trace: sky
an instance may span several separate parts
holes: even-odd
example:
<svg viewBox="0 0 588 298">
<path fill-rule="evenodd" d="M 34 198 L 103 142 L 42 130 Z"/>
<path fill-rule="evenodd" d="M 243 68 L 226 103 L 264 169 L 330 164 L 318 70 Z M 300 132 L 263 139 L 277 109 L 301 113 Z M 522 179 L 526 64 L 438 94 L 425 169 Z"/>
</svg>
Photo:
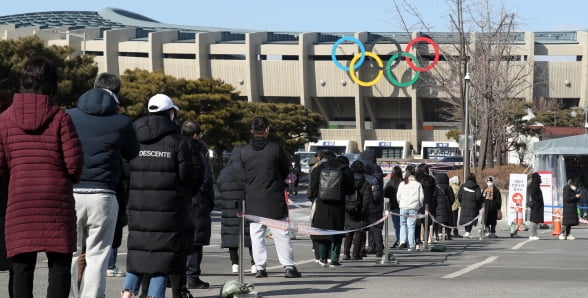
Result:
<svg viewBox="0 0 588 298">
<path fill-rule="evenodd" d="M 70 10 L 97 11 L 109 7 L 125 9 L 168 24 L 217 27 L 280 32 L 399 32 L 404 31 L 395 11 L 394 1 L 401 4 L 406 0 L 374 0 L 365 2 L 346 0 L 299 0 L 291 1 L 269 0 L 195 0 L 185 1 L 173 0 L 151 1 L 140 0 L 94 1 L 71 0 L 33 1 L 3 1 L 0 10 L 0 16 L 32 12 Z M 518 16 L 519 27 L 517 31 L 568 31 L 588 29 L 588 18 L 585 13 L 588 9 L 588 1 L 584 0 L 487 0 L 491 3 L 504 4 L 506 10 Z M 410 0 L 411 5 L 420 13 L 425 21 L 432 27 L 431 31 L 444 32 L 450 31 L 448 0 Z M 417 20 L 404 13 L 409 25 L 418 24 Z M 413 26 L 411 31 L 421 31 Z M 465 4 L 475 2 L 466 0 Z"/>
</svg>

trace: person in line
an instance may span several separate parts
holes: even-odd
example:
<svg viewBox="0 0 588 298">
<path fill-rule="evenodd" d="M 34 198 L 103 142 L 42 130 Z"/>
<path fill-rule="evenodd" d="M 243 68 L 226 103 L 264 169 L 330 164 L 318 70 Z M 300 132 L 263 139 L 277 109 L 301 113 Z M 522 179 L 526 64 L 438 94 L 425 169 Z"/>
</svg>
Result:
<svg viewBox="0 0 588 298">
<path fill-rule="evenodd" d="M 324 154 L 321 163 L 310 178 L 309 188 L 313 189 L 313 193 L 310 198 L 316 201 L 315 212 L 311 224 L 314 228 L 334 230 L 344 230 L 345 222 L 345 195 L 353 193 L 355 189 L 353 182 L 353 174 L 349 167 L 349 160 L 344 156 L 337 157 L 334 153 L 329 151 Z M 341 234 L 333 235 L 310 235 L 311 239 L 316 242 L 319 253 L 319 264 L 324 267 L 337 267 L 341 266 L 339 259 L 343 235 Z M 340 185 L 339 198 L 336 200 L 326 200 L 321 191 L 320 180 L 323 178 L 321 173 L 327 170 L 341 171 L 342 175 Z"/>
<path fill-rule="evenodd" d="M 529 238 L 531 240 L 538 240 L 540 239 L 537 234 L 538 225 L 544 222 L 544 203 L 543 196 L 542 192 L 540 188 L 541 182 L 541 177 L 539 173 L 535 172 L 531 176 L 531 182 L 528 188 L 528 196 L 527 206 L 530 210 L 530 214 L 529 221 L 531 222 L 530 229 L 531 234 Z"/>
<path fill-rule="evenodd" d="M 575 236 L 571 235 L 571 227 L 579 224 L 579 219 L 577 211 L 577 204 L 581 197 L 581 193 L 578 192 L 577 186 L 576 182 L 569 178 L 568 183 L 563 187 L 563 210 L 562 219 L 563 233 L 560 233 L 559 238 L 561 240 L 575 240 Z"/>
<path fill-rule="evenodd" d="M 221 248 L 228 248 L 232 267 L 232 273 L 239 273 L 239 253 L 240 231 L 241 218 L 237 215 L 242 212 L 242 204 L 245 198 L 244 179 L 244 171 L 241 162 L 241 147 L 235 147 L 226 166 L 222 169 L 216 182 L 220 195 L 221 223 Z M 243 236 L 244 238 L 244 249 L 247 248 L 251 259 L 251 273 L 256 274 L 256 268 L 252 253 L 249 222 L 245 221 Z"/>
<path fill-rule="evenodd" d="M 436 206 L 435 211 L 435 218 L 437 222 L 434 225 L 434 241 L 439 241 L 442 237 L 446 240 L 452 240 L 451 233 L 451 228 L 447 227 L 453 224 L 453 217 L 451 209 L 451 206 L 455 197 L 452 189 L 449 185 L 449 178 L 446 173 L 441 172 L 436 174 L 434 178 L 436 182 L 435 190 L 433 196 L 434 205 Z"/>
<path fill-rule="evenodd" d="M 74 197 L 76 202 L 77 226 L 78 239 L 77 250 L 73 255 L 72 264 L 72 282 L 70 297 L 104 297 L 106 286 L 106 274 L 109 257 L 114 237 L 119 207 L 116 194 L 121 175 L 121 158 L 129 160 L 135 158 L 139 152 L 139 144 L 130 118 L 118 113 L 120 102 L 118 95 L 121 86 L 119 78 L 115 75 L 108 73 L 102 73 L 97 77 L 94 85 L 98 87 L 89 90 L 82 94 L 78 100 L 76 107 L 66 110 L 72 119 L 81 142 L 84 155 L 84 166 L 80 183 L 74 184 Z M 85 265 L 82 281 L 78 292 L 78 257 L 85 248 Z"/>
<path fill-rule="evenodd" d="M 467 177 L 466 181 L 460 186 L 460 190 L 458 192 L 458 198 L 461 208 L 459 219 L 459 225 L 464 225 L 470 222 L 465 228 L 464 238 L 470 238 L 472 227 L 477 225 L 478 219 L 474 220 L 478 215 L 484 199 L 479 186 L 476 181 L 476 176 L 471 172 Z"/>
<path fill-rule="evenodd" d="M 494 177 L 490 176 L 486 179 L 487 187 L 482 191 L 482 195 L 484 199 L 484 224 L 487 231 L 485 236 L 489 238 L 497 238 L 496 231 L 497 219 L 498 211 L 501 210 L 502 197 L 499 189 L 494 183 Z"/>
<path fill-rule="evenodd" d="M 289 161 L 287 154 L 279 144 L 269 140 L 270 124 L 265 117 L 255 117 L 251 123 L 251 132 L 253 136 L 248 144 L 242 149 L 241 156 L 246 178 L 245 186 L 246 194 L 246 214 L 288 222 L 289 213 L 284 196 L 285 186 L 284 181 L 288 173 Z M 289 231 L 272 229 L 273 238 L 280 263 L 285 267 L 285 278 L 299 278 L 302 274 L 296 269 L 294 254 Z M 257 269 L 256 278 L 262 278 L 267 277 L 267 254 L 265 240 L 265 234 L 268 227 L 253 221 L 250 225 L 250 233 L 254 258 Z"/>
<path fill-rule="evenodd" d="M 458 198 L 458 195 L 460 187 L 459 176 L 452 176 L 449 180 L 449 184 L 451 187 L 454 195 L 453 202 L 451 207 L 452 213 L 452 220 L 453 220 L 452 224 L 455 228 L 451 229 L 453 230 L 453 237 L 457 238 L 461 238 L 463 237 L 459 234 L 458 223 L 458 219 L 459 215 L 460 205 Z"/>
<path fill-rule="evenodd" d="M 369 222 L 372 223 L 378 221 L 383 216 L 384 206 L 384 197 L 383 188 L 384 184 L 383 180 L 384 176 L 383 171 L 380 166 L 376 162 L 375 150 L 364 150 L 360 155 L 359 159 L 363 164 L 364 162 L 366 179 L 373 187 L 373 198 L 370 202 L 369 209 Z M 384 243 L 383 242 L 383 229 L 384 223 L 380 223 L 369 228 L 366 234 L 367 234 L 368 249 L 363 251 L 361 255 L 374 254 L 380 258 L 383 254 Z"/>
<path fill-rule="evenodd" d="M 424 195 L 423 188 L 420 183 L 416 180 L 414 167 L 408 166 L 405 171 L 405 175 L 404 180 L 398 185 L 397 197 L 399 205 L 401 218 L 400 219 L 400 240 L 399 249 L 404 249 L 408 246 L 408 251 L 414 251 L 416 248 L 415 227 L 416 229 L 416 217 L 423 205 L 424 201 Z"/>
<path fill-rule="evenodd" d="M 148 106 L 149 115 L 136 120 L 133 124 L 140 143 L 140 154 L 130 162 L 130 177 L 128 210 L 127 273 L 122 289 L 122 298 L 129 298 L 133 295 L 137 295 L 143 275 L 150 275 L 150 280 L 146 296 L 164 298 L 168 274 L 179 274 L 185 271 L 187 254 L 191 253 L 193 232 L 192 209 L 191 199 L 187 195 L 193 177 L 192 152 L 187 139 L 181 136 L 174 122 L 178 108 L 168 96 L 163 94 L 156 94 L 149 99 Z"/>
<path fill-rule="evenodd" d="M 385 197 L 389 198 L 389 209 L 391 213 L 391 220 L 394 227 L 395 233 L 395 241 L 391 248 L 397 248 L 399 244 L 400 234 L 400 217 L 393 214 L 399 214 L 400 210 L 397 198 L 397 194 L 398 186 L 403 180 L 401 167 L 395 165 L 392 170 L 391 177 L 387 183 L 384 189 L 384 193 Z"/>
<path fill-rule="evenodd" d="M 309 174 L 310 178 L 313 174 L 311 173 L 320 165 L 326 151 L 324 150 L 320 150 L 315 153 L 315 157 L 312 160 L 312 165 L 310 161 L 309 162 L 310 167 Z M 316 205 L 314 198 L 317 195 L 313 193 L 319 190 L 310 189 L 310 183 L 307 192 L 307 198 L 311 203 L 311 209 L 310 220 L 312 221 Z M 318 246 L 316 242 L 311 237 L 312 244 L 312 248 L 315 258 L 315 262 L 319 262 L 320 260 Z"/>
<path fill-rule="evenodd" d="M 355 161 L 351 164 L 350 168 L 354 175 L 354 190 L 357 194 L 357 196 L 352 198 L 357 202 L 351 202 L 347 201 L 353 196 L 346 196 L 346 209 L 344 230 L 355 230 L 357 231 L 345 233 L 344 241 L 344 260 L 363 260 L 359 253 L 362 246 L 363 233 L 361 229 L 368 224 L 369 206 L 369 201 L 372 200 L 372 192 L 371 187 L 365 179 L 364 173 L 365 169 L 364 164 L 360 161 Z M 352 208 L 348 208 L 352 203 L 355 206 Z"/>
<path fill-rule="evenodd" d="M 437 215 L 435 214 L 436 208 L 436 201 L 432 199 L 435 191 L 435 180 L 430 171 L 429 166 L 421 163 L 417 168 L 415 174 L 416 179 L 421 185 L 423 189 L 424 197 L 423 205 L 419 211 L 419 214 L 425 214 L 425 209 L 428 208 L 429 213 L 434 217 Z M 423 244 L 423 241 L 427 241 L 430 245 L 432 243 L 433 231 L 433 221 L 429 219 L 428 222 L 428 226 L 425 226 L 425 218 L 418 218 L 416 224 L 416 238 L 417 248 Z M 428 235 L 428 239 L 424 239 L 426 234 Z M 424 232 L 428 229 L 428 233 Z"/>
<path fill-rule="evenodd" d="M 118 250 L 122 243 L 123 231 L 128 222 L 127 212 L 128 196 L 129 172 L 127 164 L 124 160 L 121 160 L 122 171 L 118 186 L 117 184 L 116 196 L 119 208 L 118 209 L 118 213 L 112 246 L 108 260 L 106 273 L 107 277 L 123 277 L 127 274 L 117 266 Z M 80 284 L 80 276 L 78 273 L 78 284 Z M 85 255 L 84 260 L 85 262 Z"/>
<path fill-rule="evenodd" d="M 210 285 L 200 279 L 203 254 L 203 247 L 210 244 L 211 230 L 211 213 L 214 207 L 214 191 L 213 187 L 214 181 L 212 171 L 208 157 L 208 149 L 201 139 L 202 133 L 200 125 L 194 121 L 185 121 L 182 126 L 181 131 L 182 135 L 189 139 L 192 149 L 192 160 L 194 165 L 194 172 L 198 172 L 197 179 L 192 185 L 192 202 L 194 210 L 194 235 L 193 246 L 194 250 L 192 254 L 188 256 L 187 261 L 186 276 L 187 280 L 186 287 L 189 289 L 207 289 Z"/>
<path fill-rule="evenodd" d="M 45 252 L 48 259 L 49 276 L 46 298 L 61 298 L 68 297 L 71 285 L 71 273 L 72 255 L 76 248 L 76 212 L 73 194 L 73 185 L 79 182 L 84 164 L 82 146 L 70 116 L 52 101 L 51 97 L 57 91 L 58 79 L 56 66 L 46 58 L 39 57 L 28 59 L 20 70 L 20 92 L 13 95 L 13 104 L 0 115 L 0 177 L 8 186 L 8 195 L 5 224 L 5 237 L 7 257 L 11 258 L 14 275 L 13 282 L 13 296 L 20 298 L 33 298 L 34 276 L 38 252 Z"/>
</svg>

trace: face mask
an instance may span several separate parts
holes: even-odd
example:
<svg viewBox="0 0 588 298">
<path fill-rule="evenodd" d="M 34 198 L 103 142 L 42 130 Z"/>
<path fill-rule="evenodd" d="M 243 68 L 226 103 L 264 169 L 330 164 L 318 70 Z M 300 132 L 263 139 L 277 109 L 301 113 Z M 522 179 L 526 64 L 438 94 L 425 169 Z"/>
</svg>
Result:
<svg viewBox="0 0 588 298">
<path fill-rule="evenodd" d="M 575 191 L 577 189 L 576 186 L 571 186 L 571 189 Z"/>
<path fill-rule="evenodd" d="M 493 183 L 492 182 L 488 182 L 487 184 L 489 187 L 493 186 Z"/>
</svg>

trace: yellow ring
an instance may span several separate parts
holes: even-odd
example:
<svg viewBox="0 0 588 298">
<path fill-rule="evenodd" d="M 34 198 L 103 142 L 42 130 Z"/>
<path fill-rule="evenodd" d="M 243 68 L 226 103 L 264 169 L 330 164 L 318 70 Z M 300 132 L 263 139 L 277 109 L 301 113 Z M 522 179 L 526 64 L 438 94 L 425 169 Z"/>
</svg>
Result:
<svg viewBox="0 0 588 298">
<path fill-rule="evenodd" d="M 361 86 L 367 87 L 375 85 L 381 78 L 382 77 L 384 72 L 383 69 L 383 62 L 380 57 L 376 54 L 372 52 L 365 52 L 365 55 L 370 57 L 374 59 L 377 63 L 379 65 L 380 69 L 377 76 L 371 81 L 365 82 L 358 79 L 355 73 L 354 68 L 355 64 L 357 61 L 362 55 L 361 53 L 356 54 L 350 62 L 349 71 L 351 78 L 354 82 Z"/>
</svg>

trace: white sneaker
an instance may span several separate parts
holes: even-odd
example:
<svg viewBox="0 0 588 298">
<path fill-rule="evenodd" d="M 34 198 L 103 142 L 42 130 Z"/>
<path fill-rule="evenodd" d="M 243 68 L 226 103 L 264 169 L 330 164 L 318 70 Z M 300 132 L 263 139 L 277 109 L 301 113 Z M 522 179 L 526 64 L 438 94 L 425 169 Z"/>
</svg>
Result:
<svg viewBox="0 0 588 298">
<path fill-rule="evenodd" d="M 574 236 L 571 234 L 570 233 L 567 237 L 567 240 L 575 240 L 576 239 L 575 236 Z"/>
<path fill-rule="evenodd" d="M 257 273 L 257 269 L 255 265 L 252 265 L 251 268 L 251 272 L 252 274 L 256 274 Z"/>
<path fill-rule="evenodd" d="M 233 264 L 232 267 L 232 273 L 238 273 L 239 271 L 239 265 L 237 264 Z"/>
<path fill-rule="evenodd" d="M 541 239 L 537 236 L 531 236 L 530 235 L 529 240 L 539 240 Z"/>
<path fill-rule="evenodd" d="M 564 234 L 560 234 L 559 236 L 559 240 L 566 240 L 566 236 Z"/>
<path fill-rule="evenodd" d="M 106 275 L 109 277 L 122 277 L 126 276 L 126 273 L 118 268 L 119 267 L 115 267 L 112 269 L 107 269 Z"/>
<path fill-rule="evenodd" d="M 463 237 L 466 238 L 470 238 L 470 233 L 468 232 L 466 232 Z"/>
</svg>

